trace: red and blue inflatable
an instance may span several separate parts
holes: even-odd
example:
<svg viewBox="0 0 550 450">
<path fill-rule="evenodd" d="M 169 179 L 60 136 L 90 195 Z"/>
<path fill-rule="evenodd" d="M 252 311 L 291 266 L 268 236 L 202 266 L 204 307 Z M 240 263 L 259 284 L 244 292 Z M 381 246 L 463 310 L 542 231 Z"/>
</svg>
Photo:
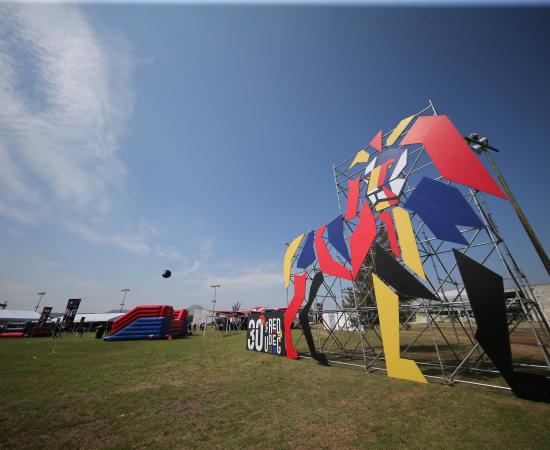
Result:
<svg viewBox="0 0 550 450">
<path fill-rule="evenodd" d="M 121 340 L 167 339 L 178 336 L 183 336 L 187 333 L 188 327 L 188 312 L 186 309 L 174 310 L 172 306 L 166 305 L 139 305 L 113 322 L 110 336 L 104 338 L 104 340 L 112 341 Z"/>
</svg>

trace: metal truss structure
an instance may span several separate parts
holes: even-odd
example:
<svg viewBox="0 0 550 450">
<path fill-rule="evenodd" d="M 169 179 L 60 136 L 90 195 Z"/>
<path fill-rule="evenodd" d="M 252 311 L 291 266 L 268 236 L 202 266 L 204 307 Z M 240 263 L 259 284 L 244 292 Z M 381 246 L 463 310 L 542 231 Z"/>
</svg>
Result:
<svg viewBox="0 0 550 450">
<path fill-rule="evenodd" d="M 481 192 L 452 182 L 483 221 L 485 229 L 458 227 L 466 241 L 467 245 L 458 245 L 437 239 L 416 213 L 411 216 L 420 255 L 429 286 L 440 301 L 426 300 L 400 301 L 400 331 L 401 357 L 415 360 L 427 379 L 439 380 L 445 384 L 464 383 L 510 390 L 506 385 L 475 339 L 476 324 L 452 250 L 454 247 L 504 277 L 505 283 L 509 331 L 515 365 L 525 370 L 538 372 L 550 377 L 550 325 L 526 277 L 514 259 Z M 370 371 L 386 370 L 379 327 L 377 310 L 372 289 L 358 290 L 352 282 L 331 276 L 325 276 L 324 283 L 317 296 L 311 319 L 316 325 L 313 330 L 317 351 L 325 353 L 330 363 L 347 365 Z M 421 145 L 408 146 L 408 163 L 403 173 L 406 183 L 401 195 L 401 202 L 410 196 L 421 177 L 427 176 L 448 184 L 448 180 L 442 179 Z M 343 213 L 347 202 L 349 181 L 363 174 L 365 166 L 359 165 L 349 169 L 353 156 L 333 166 L 339 211 Z M 301 355 L 310 356 L 305 348 L 301 333 L 295 331 L 295 339 Z M 345 222 L 345 238 L 347 242 L 357 223 L 356 218 Z M 415 116 L 439 114 L 430 100 L 429 105 L 418 112 Z M 368 277 L 373 268 L 373 257 L 370 253 L 362 267 Z M 317 260 L 305 271 L 310 281 L 319 269 L 319 264 Z M 360 202 L 368 201 L 366 194 L 366 182 L 361 182 Z M 376 241 L 387 249 L 388 244 L 379 231 Z M 304 274 L 292 264 L 294 274 Z M 335 259 L 344 264 L 343 260 L 333 252 Z M 380 232 L 384 225 L 378 221 L 377 226 Z M 293 293 L 292 283 L 288 290 Z"/>
<path fill-rule="evenodd" d="M 217 311 L 212 309 L 210 310 L 205 310 L 205 324 L 200 331 L 203 337 L 206 337 L 207 332 L 217 333 L 218 337 L 222 337 L 237 334 L 246 329 L 246 321 L 236 322 L 232 323 L 231 318 L 231 314 L 225 311 Z"/>
</svg>

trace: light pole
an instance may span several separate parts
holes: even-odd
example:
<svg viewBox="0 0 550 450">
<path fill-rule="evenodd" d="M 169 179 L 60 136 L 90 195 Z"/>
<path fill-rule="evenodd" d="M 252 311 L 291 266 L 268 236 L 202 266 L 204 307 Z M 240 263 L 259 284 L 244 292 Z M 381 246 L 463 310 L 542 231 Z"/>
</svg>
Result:
<svg viewBox="0 0 550 450">
<path fill-rule="evenodd" d="M 217 284 L 216 284 L 209 286 L 212 288 L 214 288 L 214 296 L 212 301 L 213 305 L 213 312 L 215 309 L 216 298 L 217 288 L 221 288 L 221 285 Z"/>
<path fill-rule="evenodd" d="M 215 320 L 215 309 L 216 297 L 217 289 L 221 287 L 221 285 L 219 284 L 214 284 L 209 287 L 214 288 L 214 296 L 212 302 L 212 316 L 214 319 L 214 324 L 216 327 Z M 207 325 L 208 319 L 208 315 L 206 310 L 205 325 L 204 323 L 203 333 L 203 337 L 205 336 Z"/>
<path fill-rule="evenodd" d="M 123 289 L 121 289 L 121 292 L 124 292 L 122 301 L 120 305 L 121 307 L 120 312 L 123 312 L 123 308 L 124 308 L 126 294 L 131 290 L 127 288 Z"/>
<path fill-rule="evenodd" d="M 466 139 L 473 151 L 479 154 L 485 154 L 506 194 L 516 213 L 521 223 L 529 237 L 549 276 L 550 274 L 550 260 L 547 255 L 545 250 L 511 190 L 488 150 L 499 152 L 497 148 L 490 146 L 487 138 L 485 137 L 480 138 L 477 133 L 471 133 Z"/>
<path fill-rule="evenodd" d="M 42 300 L 43 296 L 46 295 L 46 292 L 40 292 L 36 294 L 39 296 L 39 299 L 37 303 L 35 308 L 35 312 L 37 312 L 38 309 Z"/>
</svg>

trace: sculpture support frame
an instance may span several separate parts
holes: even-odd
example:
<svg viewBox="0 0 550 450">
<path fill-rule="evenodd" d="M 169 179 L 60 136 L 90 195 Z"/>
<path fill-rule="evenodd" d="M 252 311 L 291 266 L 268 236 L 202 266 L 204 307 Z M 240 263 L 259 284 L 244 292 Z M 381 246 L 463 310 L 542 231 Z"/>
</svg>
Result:
<svg viewBox="0 0 550 450">
<path fill-rule="evenodd" d="M 431 335 L 432 357 L 424 359 L 413 358 L 425 372 L 425 377 L 448 384 L 463 383 L 509 389 L 495 382 L 479 382 L 470 374 L 499 374 L 487 359 L 474 337 L 476 327 L 457 266 L 452 254 L 457 245 L 438 240 L 416 214 L 412 214 L 413 228 L 424 268 L 429 274 L 427 283 L 439 299 L 435 301 L 422 299 L 412 304 L 400 303 L 401 331 L 408 333 L 409 338 L 401 348 L 401 358 L 415 352 L 415 347 Z M 503 274 L 508 290 L 506 308 L 510 315 L 508 326 L 509 334 L 527 330 L 533 338 L 542 358 L 541 365 L 526 360 L 518 365 L 550 376 L 550 325 L 527 279 L 514 259 L 493 218 L 483 194 L 479 191 L 452 183 L 460 189 L 466 201 L 477 212 L 486 229 L 458 227 L 467 244 L 457 246 L 462 253 L 481 255 L 478 259 Z M 369 371 L 386 370 L 376 306 L 361 306 L 363 302 L 351 288 L 352 282 L 326 275 L 313 310 L 313 316 L 321 319 L 314 330 L 316 350 L 326 355 L 330 363 L 357 367 Z M 409 146 L 409 162 L 403 176 L 407 179 L 402 194 L 406 199 L 414 190 L 412 179 L 433 172 L 434 164 L 426 155 L 424 148 L 420 144 Z M 340 214 L 345 214 L 349 182 L 362 175 L 363 166 L 350 166 L 354 156 L 332 166 Z M 305 274 L 310 282 L 319 268 L 318 260 L 306 270 L 293 269 L 292 274 Z M 412 332 L 405 331 L 420 313 L 426 319 L 425 324 Z M 431 100 L 429 105 L 411 117 L 438 114 Z M 345 236 L 347 241 L 359 218 L 355 217 L 345 222 Z M 366 199 L 366 183 L 361 183 L 358 210 Z M 370 254 L 364 267 L 370 273 L 374 265 Z M 325 314 L 337 316 L 336 322 L 330 325 L 325 319 Z M 346 261 L 333 251 L 336 262 L 344 265 Z M 443 183 L 451 184 L 437 174 L 434 178 Z M 453 318 L 445 325 L 440 319 L 445 316 Z M 345 297 L 354 300 L 346 306 L 342 303 Z M 399 136 L 407 134 L 404 127 Z M 297 348 L 302 337 L 296 339 Z M 301 253 L 299 247 L 294 259 Z M 301 352 L 301 356 L 308 356 L 307 352 Z M 378 220 L 378 227 L 385 226 Z"/>
</svg>

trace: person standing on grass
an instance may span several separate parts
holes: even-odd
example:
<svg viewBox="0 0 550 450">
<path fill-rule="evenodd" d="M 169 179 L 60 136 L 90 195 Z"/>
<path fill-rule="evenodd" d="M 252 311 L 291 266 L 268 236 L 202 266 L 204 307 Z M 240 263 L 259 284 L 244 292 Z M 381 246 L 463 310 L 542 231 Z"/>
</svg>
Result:
<svg viewBox="0 0 550 450">
<path fill-rule="evenodd" d="M 103 324 L 101 324 L 97 326 L 96 330 L 96 334 L 95 338 L 97 339 L 101 339 L 102 338 L 106 328 Z"/>
<path fill-rule="evenodd" d="M 60 329 L 61 327 L 60 323 L 60 319 L 58 318 L 54 325 L 53 332 L 53 338 L 56 339 L 61 337 Z"/>
</svg>

